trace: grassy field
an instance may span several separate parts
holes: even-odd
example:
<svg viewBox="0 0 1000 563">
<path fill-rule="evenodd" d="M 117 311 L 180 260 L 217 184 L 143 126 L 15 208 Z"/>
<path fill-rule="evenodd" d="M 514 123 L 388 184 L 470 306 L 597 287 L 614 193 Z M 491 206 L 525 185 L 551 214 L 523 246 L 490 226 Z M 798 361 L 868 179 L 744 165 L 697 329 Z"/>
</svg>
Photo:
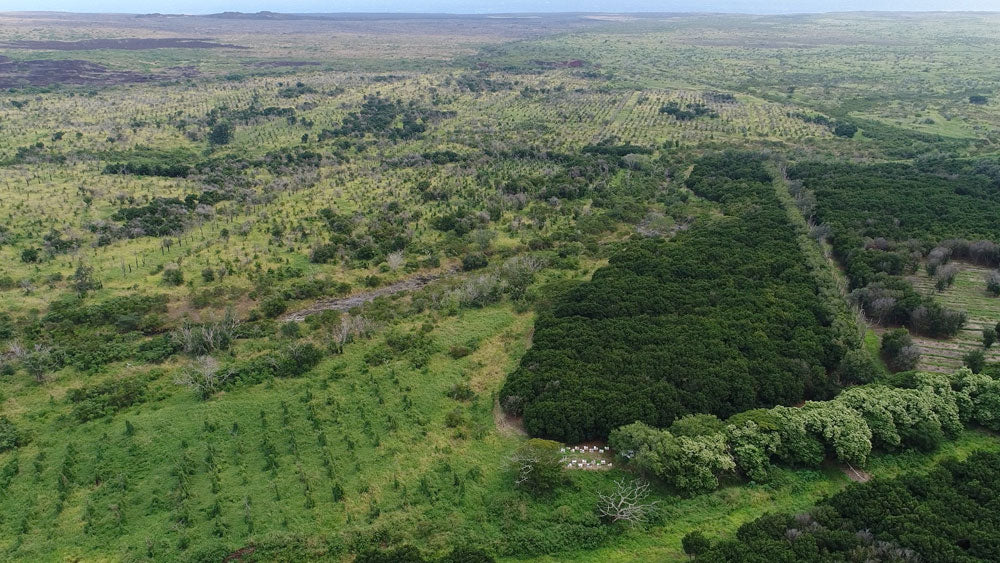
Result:
<svg viewBox="0 0 1000 563">
<path fill-rule="evenodd" d="M 1000 318 L 1000 302 L 986 291 L 985 275 L 990 271 L 984 268 L 963 263 L 953 285 L 940 292 L 936 290 L 934 281 L 922 269 L 914 278 L 914 284 L 922 293 L 934 296 L 949 307 L 966 312 L 968 316 L 968 322 L 956 338 L 947 340 L 939 340 L 920 338 L 916 340 L 922 351 L 920 369 L 949 372 L 962 366 L 962 357 L 971 350 L 983 348 L 982 329 L 986 327 L 995 327 Z M 1000 353 L 995 347 L 984 351 L 988 362 L 1000 362 Z"/>
<path fill-rule="evenodd" d="M 249 560 L 350 560 L 365 550 L 412 544 L 429 558 L 469 545 L 508 561 L 681 561 L 681 536 L 697 528 L 718 539 L 766 512 L 801 510 L 850 484 L 842 468 L 784 469 L 766 486 L 729 479 L 719 491 L 687 498 L 655 483 L 661 516 L 646 526 L 608 525 L 594 513 L 599 494 L 633 473 L 619 464 L 611 471 L 565 471 L 568 483 L 543 497 L 514 489 L 508 460 L 527 438 L 497 404 L 498 390 L 531 344 L 535 318 L 563 290 L 587 279 L 632 239 L 670 236 L 697 223 L 725 219 L 722 208 L 682 186 L 698 156 L 727 149 L 764 151 L 772 164 L 811 160 L 897 161 L 902 149 L 996 159 L 1000 81 L 995 50 L 998 16 L 992 14 L 858 15 L 755 17 L 654 15 L 612 18 L 560 14 L 535 18 L 447 17 L 252 19 L 0 14 L 0 244 L 0 411 L 20 432 L 19 446 L 0 451 L 0 561 L 219 561 L 231 553 Z M 925 371 L 952 371 L 979 341 L 981 327 L 1000 320 L 1000 301 L 985 294 L 982 269 L 964 266 L 954 286 L 938 294 L 923 271 L 912 278 L 918 290 L 970 315 L 961 336 L 945 342 L 919 338 Z M 842 312 L 846 284 L 834 261 L 809 236 L 800 201 L 779 180 L 774 185 L 814 276 Z M 939 458 L 1000 447 L 994 435 L 971 429 L 933 454 L 875 454 L 864 470 L 876 477 L 929 468 Z M 320 313 L 299 324 L 274 320 L 287 312 L 420 276 L 441 278 L 418 291 L 384 297 L 344 315 Z M 224 47 L 74 49 L 53 42 L 29 47 L 21 41 L 167 40 L 193 36 Z M 219 327 L 228 310 L 239 323 L 230 340 L 200 352 L 173 345 L 186 328 Z M 253 367 L 265 370 L 307 344 L 321 357 L 295 375 L 254 377 Z M 120 385 L 141 387 L 138 396 L 87 415 L 81 394 L 112 395 Z M 207 372 L 243 374 L 201 395 L 184 381 Z M 149 162 L 181 166 L 186 173 L 116 173 L 114 164 Z M 163 298 L 163 309 L 132 311 L 128 302 Z M 835 123 L 857 121 L 862 131 L 852 138 L 836 134 Z M 863 347 L 877 358 L 878 335 L 868 330 Z M 214 141 L 219 123 L 231 124 L 231 138 Z M 90 316 L 65 319 L 67 305 Z M 365 326 L 342 334 L 345 318 Z M 154 343 L 170 353 L 145 355 Z"/>
</svg>

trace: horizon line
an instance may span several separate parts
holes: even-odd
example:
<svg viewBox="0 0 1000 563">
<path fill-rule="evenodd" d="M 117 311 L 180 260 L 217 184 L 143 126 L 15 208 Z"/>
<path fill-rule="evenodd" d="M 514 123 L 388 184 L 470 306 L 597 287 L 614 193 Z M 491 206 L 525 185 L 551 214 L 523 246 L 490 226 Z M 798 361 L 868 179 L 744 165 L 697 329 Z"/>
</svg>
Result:
<svg viewBox="0 0 1000 563">
<path fill-rule="evenodd" d="M 501 16 L 546 15 L 734 15 L 761 16 L 806 15 L 854 14 L 1000 14 L 1000 10 L 959 10 L 937 9 L 929 10 L 910 9 L 906 10 L 851 10 L 770 12 L 728 11 L 664 11 L 642 10 L 604 11 L 534 11 L 500 12 L 485 11 L 475 12 L 450 12 L 376 11 L 352 11 L 330 12 L 315 11 L 297 12 L 282 12 L 267 10 L 252 12 L 232 11 L 193 13 L 97 11 L 93 12 L 80 12 L 57 10 L 0 10 L 0 14 L 8 15 L 29 14 L 156 16 L 171 17 L 202 17 L 228 14 L 253 16 L 263 14 L 273 14 L 279 16 L 356 16 L 361 15 L 438 16 Z"/>
</svg>

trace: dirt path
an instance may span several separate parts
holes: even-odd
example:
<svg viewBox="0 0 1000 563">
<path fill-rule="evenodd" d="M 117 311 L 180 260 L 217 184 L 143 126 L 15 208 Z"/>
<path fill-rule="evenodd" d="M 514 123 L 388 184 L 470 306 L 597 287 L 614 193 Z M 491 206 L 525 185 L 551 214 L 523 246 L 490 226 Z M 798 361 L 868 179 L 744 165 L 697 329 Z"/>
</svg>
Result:
<svg viewBox="0 0 1000 563">
<path fill-rule="evenodd" d="M 863 483 L 868 482 L 871 478 L 870 474 L 862 470 L 855 468 L 849 464 L 846 464 L 840 467 L 842 470 L 849 479 L 854 482 Z"/>
<path fill-rule="evenodd" d="M 508 436 L 528 436 L 523 426 L 523 419 L 512 417 L 505 413 L 499 403 L 499 401 L 495 401 L 493 412 L 496 429 L 501 435 Z"/>
<path fill-rule="evenodd" d="M 334 310 L 344 312 L 382 296 L 386 296 L 405 291 L 417 290 L 438 279 L 455 272 L 455 268 L 441 272 L 417 275 L 395 283 L 369 291 L 341 298 L 321 300 L 306 308 L 286 314 L 279 319 L 284 322 L 294 321 L 299 322 L 304 320 L 308 316 L 328 310 Z"/>
</svg>

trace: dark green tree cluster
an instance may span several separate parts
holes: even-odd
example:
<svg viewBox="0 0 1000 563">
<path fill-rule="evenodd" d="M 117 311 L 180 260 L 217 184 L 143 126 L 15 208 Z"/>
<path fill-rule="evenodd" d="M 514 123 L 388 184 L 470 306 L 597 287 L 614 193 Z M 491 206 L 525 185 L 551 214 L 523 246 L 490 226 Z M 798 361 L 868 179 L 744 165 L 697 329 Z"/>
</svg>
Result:
<svg viewBox="0 0 1000 563">
<path fill-rule="evenodd" d="M 683 544 L 702 562 L 791 563 L 842 561 L 900 561 L 983 562 L 1000 560 L 1000 508 L 996 491 L 1000 489 L 1000 453 L 975 451 L 966 461 L 945 460 L 927 474 L 909 474 L 896 478 L 856 484 L 824 501 L 804 514 L 769 514 L 742 526 L 735 538 L 710 545 L 692 538 Z"/>
<path fill-rule="evenodd" d="M 718 118 L 718 113 L 701 103 L 689 103 L 682 106 L 677 101 L 671 101 L 661 107 L 660 112 L 674 117 L 679 121 L 689 121 L 704 116 L 712 118 Z"/>
<path fill-rule="evenodd" d="M 96 385 L 78 388 L 69 391 L 67 397 L 73 405 L 73 414 L 79 421 L 83 422 L 113 414 L 119 410 L 145 401 L 148 384 L 143 378 L 121 378 L 109 380 Z"/>
<path fill-rule="evenodd" d="M 761 156 L 729 153 L 700 160 L 688 183 L 697 194 L 721 202 L 728 216 L 698 225 L 669 241 L 647 240 L 630 244 L 587 282 L 558 297 L 552 307 L 538 314 L 533 346 L 501 391 L 501 402 L 509 412 L 522 415 L 530 434 L 571 442 L 607 436 L 612 429 L 636 421 L 663 427 L 687 413 L 709 413 L 724 416 L 761 406 L 793 404 L 805 398 L 826 396 L 832 386 L 826 374 L 837 367 L 845 350 L 831 334 L 832 313 L 820 299 L 787 216 L 776 195 Z"/>
<path fill-rule="evenodd" d="M 349 113 L 344 119 L 340 127 L 332 130 L 324 130 L 320 135 L 320 140 L 337 136 L 361 136 L 370 135 L 386 137 L 392 139 L 403 140 L 416 138 L 426 131 L 426 126 L 429 122 L 451 116 L 451 113 L 421 107 L 415 101 L 405 102 L 381 97 L 377 95 L 367 95 L 358 111 Z"/>
<path fill-rule="evenodd" d="M 139 146 L 127 152 L 108 153 L 105 157 L 108 161 L 103 170 L 103 174 L 127 174 L 141 176 L 185 177 L 189 175 L 193 169 L 192 163 L 198 159 L 193 152 L 185 148 L 180 148 L 171 150 L 155 149 L 149 147 Z"/>
<path fill-rule="evenodd" d="M 914 291 L 910 283 L 900 276 L 914 271 L 925 257 L 929 273 L 950 259 L 962 259 L 993 267 L 1000 263 L 1000 247 L 993 242 L 1000 239 L 1000 165 L 991 160 L 967 161 L 927 158 L 912 164 L 897 163 L 866 165 L 839 163 L 804 163 L 790 169 L 789 176 L 802 182 L 816 197 L 815 219 L 829 230 L 835 255 L 843 264 L 856 300 L 868 314 L 883 324 L 905 326 L 916 332 L 936 337 L 951 336 L 959 331 L 966 320 L 961 313 L 949 310 Z"/>
</svg>

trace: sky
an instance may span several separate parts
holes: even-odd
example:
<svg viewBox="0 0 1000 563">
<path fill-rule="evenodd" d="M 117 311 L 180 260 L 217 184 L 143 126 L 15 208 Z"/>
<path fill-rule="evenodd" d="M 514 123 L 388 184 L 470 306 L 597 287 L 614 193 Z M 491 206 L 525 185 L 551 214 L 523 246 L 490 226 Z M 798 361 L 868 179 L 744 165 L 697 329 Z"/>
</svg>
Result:
<svg viewBox="0 0 1000 563">
<path fill-rule="evenodd" d="M 264 10 L 295 13 L 320 12 L 386 12 L 475 13 L 571 12 L 589 11 L 594 12 L 698 12 L 785 13 L 871 10 L 878 11 L 976 10 L 985 11 L 1000 11 L 1000 0 L 0 0 L 0 11 L 40 11 L 147 13 L 151 12 L 200 14 L 227 11 L 254 12 Z"/>
</svg>

